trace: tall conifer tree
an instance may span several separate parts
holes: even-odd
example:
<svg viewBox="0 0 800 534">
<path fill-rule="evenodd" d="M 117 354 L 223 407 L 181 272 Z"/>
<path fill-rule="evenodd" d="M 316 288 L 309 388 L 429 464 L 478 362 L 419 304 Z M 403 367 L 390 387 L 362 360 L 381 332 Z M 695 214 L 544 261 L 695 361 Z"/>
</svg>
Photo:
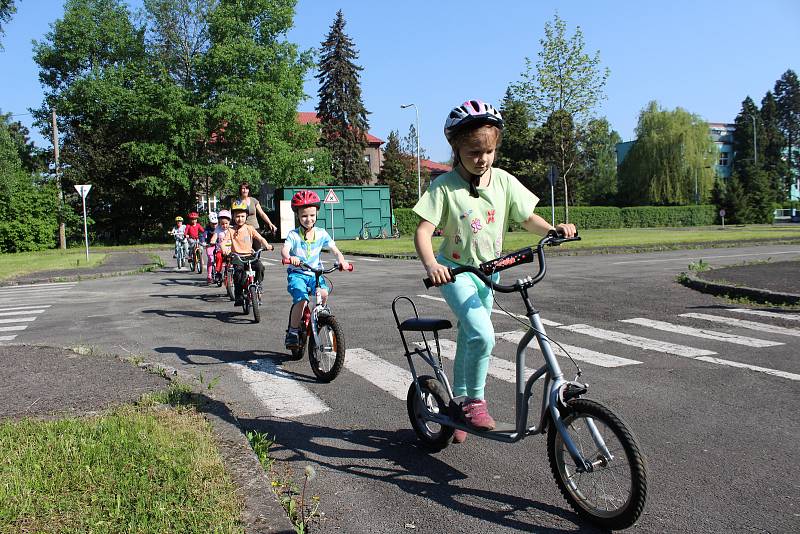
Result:
<svg viewBox="0 0 800 534">
<path fill-rule="evenodd" d="M 788 166 L 790 170 L 790 175 L 796 179 L 800 177 L 800 150 L 797 149 L 800 142 L 800 82 L 795 72 L 789 69 L 776 82 L 774 89 L 778 110 L 780 128 L 785 138 L 788 158 Z"/>
<path fill-rule="evenodd" d="M 383 164 L 378 178 L 378 182 L 390 186 L 391 197 L 395 208 L 411 208 L 417 200 L 416 166 L 416 160 L 402 151 L 398 132 L 393 130 L 389 134 L 385 148 Z"/>
<path fill-rule="evenodd" d="M 786 145 L 786 141 L 780 129 L 777 104 L 772 92 L 768 91 L 762 100 L 760 113 L 763 126 L 763 134 L 764 146 L 763 151 L 764 161 L 761 167 L 767 174 L 774 193 L 774 200 L 779 203 L 786 200 L 789 186 L 788 175 L 788 167 L 783 157 L 783 150 Z"/>
<path fill-rule="evenodd" d="M 322 142 L 329 150 L 332 161 L 332 174 L 336 182 L 342 184 L 361 184 L 370 181 L 371 174 L 365 159 L 365 151 L 368 146 L 366 136 L 369 127 L 367 117 L 368 113 L 363 105 L 359 80 L 359 73 L 363 68 L 355 64 L 358 54 L 350 37 L 344 32 L 345 22 L 342 11 L 339 10 L 326 38 L 321 44 L 321 58 L 319 64 L 319 72 L 316 76 L 320 83 L 318 94 L 319 100 L 317 110 L 322 128 Z"/>
</svg>

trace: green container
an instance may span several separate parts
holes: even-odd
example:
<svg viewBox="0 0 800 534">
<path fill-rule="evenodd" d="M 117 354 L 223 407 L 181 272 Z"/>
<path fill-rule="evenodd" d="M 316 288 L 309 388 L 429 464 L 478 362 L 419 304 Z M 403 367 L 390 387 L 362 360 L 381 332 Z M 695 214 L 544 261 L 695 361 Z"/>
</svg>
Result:
<svg viewBox="0 0 800 534">
<path fill-rule="evenodd" d="M 384 185 L 373 186 L 344 186 L 304 187 L 300 186 L 283 188 L 276 191 L 276 209 L 280 212 L 280 200 L 289 201 L 296 192 L 302 190 L 311 190 L 317 193 L 323 201 L 318 216 L 316 225 L 327 230 L 336 240 L 345 239 L 354 239 L 366 231 L 374 238 L 383 230 L 391 235 L 391 208 L 389 187 Z M 291 225 L 288 224 L 289 217 L 285 206 L 276 221 L 281 221 L 280 235 L 284 237 L 297 223 L 293 217 Z M 324 203 L 330 196 L 331 191 L 339 202 Z"/>
</svg>

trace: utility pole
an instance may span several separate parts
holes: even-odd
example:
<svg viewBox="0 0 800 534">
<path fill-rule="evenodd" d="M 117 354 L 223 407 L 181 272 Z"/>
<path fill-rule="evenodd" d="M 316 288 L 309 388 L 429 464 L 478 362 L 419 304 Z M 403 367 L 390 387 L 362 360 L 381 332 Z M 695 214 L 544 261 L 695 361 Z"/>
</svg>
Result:
<svg viewBox="0 0 800 534">
<path fill-rule="evenodd" d="M 52 128 L 53 136 L 54 158 L 55 165 L 54 169 L 59 198 L 59 212 L 58 216 L 59 224 L 59 249 L 66 250 L 65 225 L 63 220 L 64 198 L 59 169 L 59 145 L 56 112 L 54 108 L 52 111 Z"/>
</svg>

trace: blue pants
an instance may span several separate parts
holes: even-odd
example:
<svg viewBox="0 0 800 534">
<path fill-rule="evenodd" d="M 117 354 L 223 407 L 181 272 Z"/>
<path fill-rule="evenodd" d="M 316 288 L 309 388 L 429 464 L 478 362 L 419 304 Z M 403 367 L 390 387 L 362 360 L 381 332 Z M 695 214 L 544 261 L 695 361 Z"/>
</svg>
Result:
<svg viewBox="0 0 800 534">
<path fill-rule="evenodd" d="M 287 289 L 293 300 L 293 304 L 304 301 L 310 300 L 309 295 L 316 291 L 316 279 L 315 275 L 294 271 L 287 274 L 288 285 Z M 327 290 L 329 289 L 325 281 L 324 277 L 320 277 L 320 288 Z"/>
<path fill-rule="evenodd" d="M 491 289 L 472 273 L 463 273 L 454 278 L 454 282 L 439 287 L 445 300 L 458 320 L 457 346 L 454 365 L 453 390 L 454 396 L 466 396 L 476 399 L 483 399 L 486 379 L 491 354 L 495 344 L 494 329 L 491 320 L 491 311 L 494 303 Z M 458 265 L 438 257 L 439 263 L 453 267 Z M 495 274 L 493 279 L 499 279 L 499 275 Z"/>
</svg>

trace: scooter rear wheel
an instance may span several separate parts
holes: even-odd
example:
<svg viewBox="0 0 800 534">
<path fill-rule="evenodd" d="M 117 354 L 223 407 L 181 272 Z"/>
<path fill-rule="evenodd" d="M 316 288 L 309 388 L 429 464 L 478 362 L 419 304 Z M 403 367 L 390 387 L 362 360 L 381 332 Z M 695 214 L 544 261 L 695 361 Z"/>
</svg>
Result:
<svg viewBox="0 0 800 534">
<path fill-rule="evenodd" d="M 442 384 L 433 377 L 424 375 L 417 378 L 422 394 L 421 398 L 414 383 L 410 386 L 407 397 L 407 406 L 409 418 L 413 428 L 423 447 L 433 452 L 437 452 L 447 447 L 450 444 L 455 428 L 438 424 L 427 419 L 426 415 L 428 411 L 438 414 L 447 414 L 450 400 L 450 396 Z"/>
</svg>

